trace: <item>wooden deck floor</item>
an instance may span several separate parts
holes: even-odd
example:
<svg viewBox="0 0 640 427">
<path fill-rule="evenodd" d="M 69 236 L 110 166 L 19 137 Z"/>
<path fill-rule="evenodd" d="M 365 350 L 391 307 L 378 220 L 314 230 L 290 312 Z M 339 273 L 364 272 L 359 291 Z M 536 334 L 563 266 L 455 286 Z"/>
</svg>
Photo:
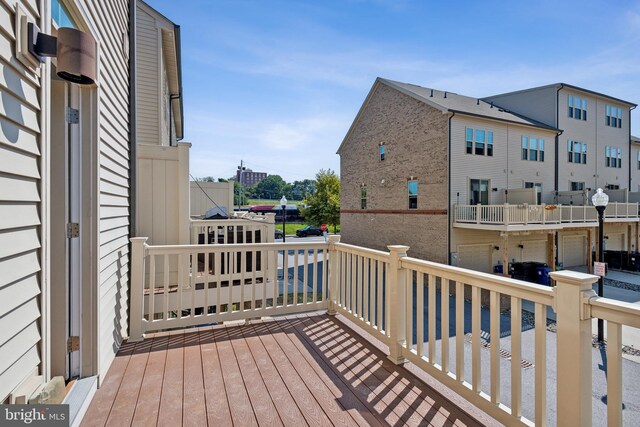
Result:
<svg viewBox="0 0 640 427">
<path fill-rule="evenodd" d="M 314 314 L 254 322 L 241 326 L 215 326 L 156 334 L 139 343 L 124 343 L 83 419 L 82 426 L 151 426 L 155 425 L 170 426 L 303 426 L 308 425 L 377 426 L 421 425 L 430 426 L 475 426 L 480 424 L 404 369 L 389 362 L 384 354 L 338 320 L 330 316 Z"/>
</svg>

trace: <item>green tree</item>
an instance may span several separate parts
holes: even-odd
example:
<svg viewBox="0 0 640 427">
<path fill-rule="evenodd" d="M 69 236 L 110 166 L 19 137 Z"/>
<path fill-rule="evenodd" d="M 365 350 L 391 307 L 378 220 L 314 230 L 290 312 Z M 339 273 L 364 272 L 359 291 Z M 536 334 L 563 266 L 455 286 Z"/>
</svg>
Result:
<svg viewBox="0 0 640 427">
<path fill-rule="evenodd" d="M 215 180 L 213 177 L 209 176 L 205 177 L 199 178 L 197 177 L 196 176 L 195 181 L 200 182 L 215 182 Z"/>
<path fill-rule="evenodd" d="M 326 224 L 333 226 L 334 234 L 340 221 L 340 179 L 331 169 L 325 170 L 321 169 L 316 175 L 316 187 L 314 192 L 303 200 L 307 206 L 301 210 L 307 221 L 315 225 Z"/>
<path fill-rule="evenodd" d="M 269 175 L 267 178 L 261 181 L 253 187 L 252 191 L 254 197 L 258 198 L 273 199 L 280 199 L 282 195 L 290 195 L 290 185 L 285 182 L 279 175 Z"/>
<path fill-rule="evenodd" d="M 291 185 L 291 196 L 292 200 L 302 200 L 312 194 L 315 190 L 316 184 L 315 180 L 309 179 L 305 179 L 301 181 L 294 181 Z"/>
</svg>

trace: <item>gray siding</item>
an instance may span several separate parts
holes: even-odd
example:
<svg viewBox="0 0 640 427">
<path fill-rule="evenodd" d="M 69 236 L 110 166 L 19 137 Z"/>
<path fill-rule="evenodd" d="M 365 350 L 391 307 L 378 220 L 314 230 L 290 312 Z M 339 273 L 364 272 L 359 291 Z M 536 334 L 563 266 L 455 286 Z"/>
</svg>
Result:
<svg viewBox="0 0 640 427">
<path fill-rule="evenodd" d="M 123 52 L 123 37 L 128 35 L 129 27 L 128 4 L 124 2 L 84 0 L 84 4 L 98 31 L 96 38 L 100 40 L 100 57 L 99 140 L 100 191 L 99 198 L 99 246 L 98 321 L 98 374 L 105 374 L 122 340 L 127 333 L 127 295 L 128 291 L 129 237 L 128 222 L 129 208 L 129 110 L 128 99 L 129 81 L 128 55 Z"/>
<path fill-rule="evenodd" d="M 15 58 L 14 19 L 15 1 L 9 2 L 2 0 L 0 4 L 0 402 L 40 365 L 39 345 L 41 338 L 39 326 L 40 316 L 39 302 L 41 279 L 40 192 L 41 145 L 39 121 L 40 103 L 40 86 L 38 77 L 27 69 Z M 18 1 L 34 21 L 40 21 L 35 1 Z"/>
<path fill-rule="evenodd" d="M 557 89 L 551 86 L 516 92 L 501 95 L 491 96 L 483 99 L 488 102 L 494 102 L 495 105 L 546 124 L 550 126 L 555 126 L 556 122 L 556 95 Z"/>
<path fill-rule="evenodd" d="M 136 37 L 136 50 L 137 80 L 136 91 L 137 143 L 144 144 L 160 144 L 159 123 L 161 115 L 159 109 L 160 96 L 159 91 L 160 84 L 159 80 L 161 75 L 159 71 L 162 57 L 160 53 L 160 34 L 154 18 L 148 14 L 145 10 L 138 6 L 137 10 Z"/>
</svg>

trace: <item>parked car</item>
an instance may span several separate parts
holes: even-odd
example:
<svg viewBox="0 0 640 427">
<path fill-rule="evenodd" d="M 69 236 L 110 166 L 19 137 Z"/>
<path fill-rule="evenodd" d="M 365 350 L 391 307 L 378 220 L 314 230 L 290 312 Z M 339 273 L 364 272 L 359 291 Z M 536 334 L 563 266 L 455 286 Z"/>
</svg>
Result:
<svg viewBox="0 0 640 427">
<path fill-rule="evenodd" d="M 277 239 L 283 239 L 284 235 L 283 231 L 279 229 L 275 229 L 274 238 Z"/>
<path fill-rule="evenodd" d="M 304 228 L 296 230 L 296 236 L 299 237 L 305 237 L 309 235 L 323 236 L 323 232 L 320 227 L 308 226 L 304 227 Z"/>
</svg>

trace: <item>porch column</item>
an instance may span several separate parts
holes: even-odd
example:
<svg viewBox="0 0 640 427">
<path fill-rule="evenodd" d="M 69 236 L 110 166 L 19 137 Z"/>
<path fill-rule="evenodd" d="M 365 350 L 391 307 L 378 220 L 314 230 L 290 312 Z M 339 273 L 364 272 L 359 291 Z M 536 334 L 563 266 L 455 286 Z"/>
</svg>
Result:
<svg viewBox="0 0 640 427">
<path fill-rule="evenodd" d="M 579 426 L 592 426 L 592 331 L 591 318 L 584 308 L 587 299 L 596 295 L 591 286 L 598 280 L 597 276 L 569 271 L 551 272 L 551 278 L 556 281 L 555 308 L 557 315 L 557 402 L 559 402 L 557 414 L 557 426 L 564 426 L 574 425 Z"/>
<path fill-rule="evenodd" d="M 143 318 L 144 312 L 144 294 L 145 248 L 148 237 L 136 237 L 130 239 L 131 243 L 131 272 L 130 295 L 129 339 L 129 342 L 136 342 L 144 340 Z"/>
<path fill-rule="evenodd" d="M 502 250 L 503 275 L 505 276 L 505 277 L 509 275 L 509 265 L 508 242 L 508 232 L 507 234 L 506 232 L 502 234 L 502 244 L 501 242 Z"/>
<path fill-rule="evenodd" d="M 555 232 L 547 233 L 547 243 L 546 247 L 547 263 L 549 266 L 551 271 L 555 271 Z"/>
<path fill-rule="evenodd" d="M 632 250 L 632 234 L 633 228 L 631 224 L 628 224 L 627 229 L 627 253 L 630 254 Z"/>
<path fill-rule="evenodd" d="M 328 282 L 328 309 L 327 314 L 334 315 L 338 312 L 336 309 L 339 292 L 339 283 L 338 283 L 340 275 L 338 257 L 338 253 L 335 247 L 335 244 L 340 242 L 340 235 L 332 235 L 327 238 L 329 238 L 329 251 Z M 326 257 L 323 262 L 327 262 Z"/>
</svg>

